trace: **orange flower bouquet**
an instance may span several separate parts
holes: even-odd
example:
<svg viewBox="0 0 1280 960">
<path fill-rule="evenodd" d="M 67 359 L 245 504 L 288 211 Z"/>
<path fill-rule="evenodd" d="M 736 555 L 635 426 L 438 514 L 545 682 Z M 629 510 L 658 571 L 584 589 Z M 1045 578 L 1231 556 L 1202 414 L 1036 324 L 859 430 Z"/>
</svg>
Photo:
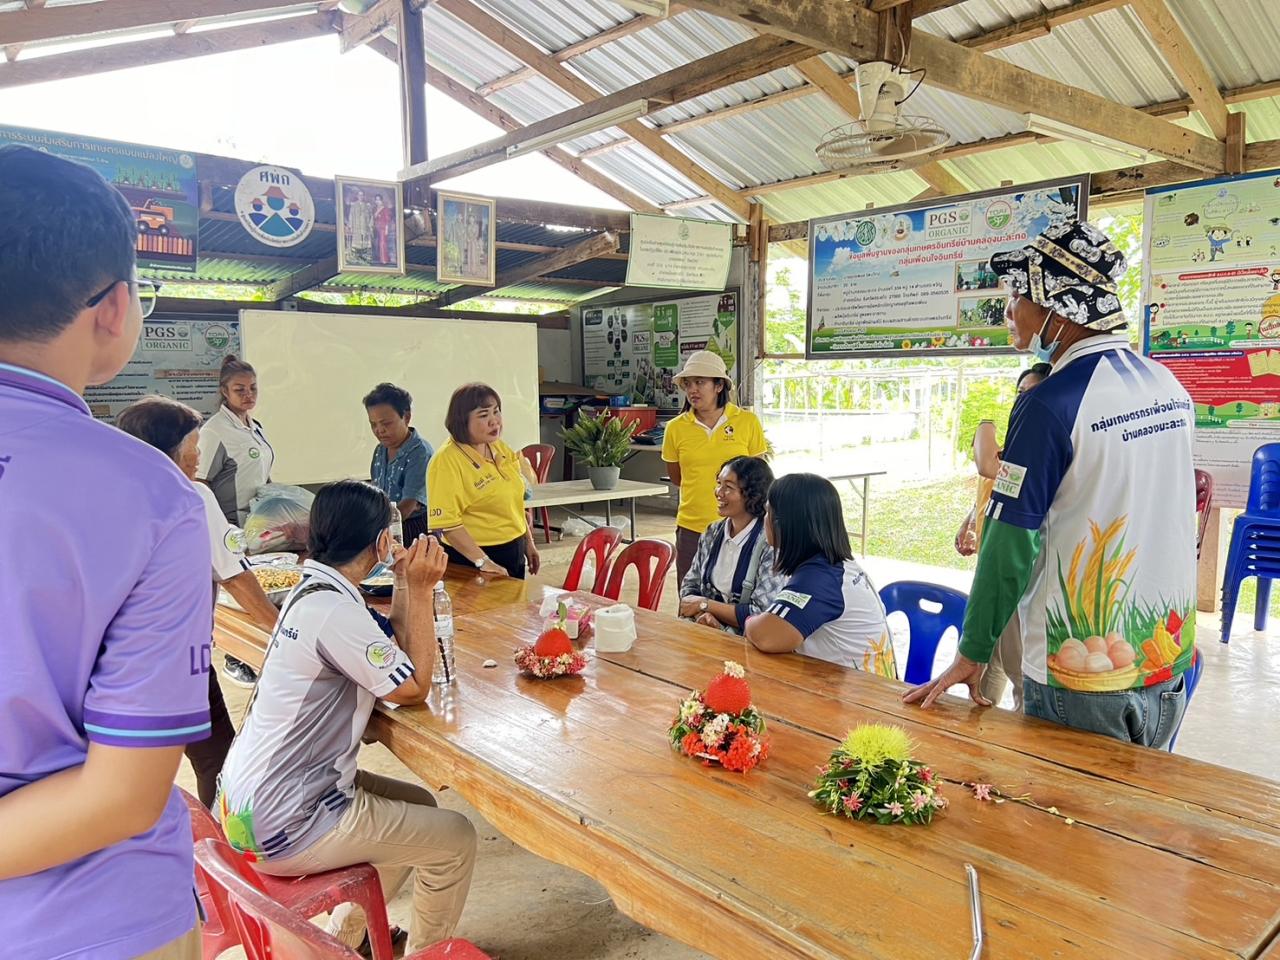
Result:
<svg viewBox="0 0 1280 960">
<path fill-rule="evenodd" d="M 533 645 L 525 645 L 516 649 L 514 659 L 517 666 L 527 675 L 541 679 L 548 679 L 579 674 L 586 665 L 586 657 L 575 649 L 571 640 L 561 623 L 544 631 Z"/>
<path fill-rule="evenodd" d="M 769 743 L 764 735 L 765 723 L 763 715 L 752 705 L 750 691 L 742 666 L 731 661 L 725 661 L 723 673 L 712 680 L 705 691 L 694 691 L 681 704 L 679 712 L 667 734 L 674 750 L 687 756 L 702 760 L 706 766 L 715 763 L 730 771 L 746 773 L 768 756 Z"/>
</svg>

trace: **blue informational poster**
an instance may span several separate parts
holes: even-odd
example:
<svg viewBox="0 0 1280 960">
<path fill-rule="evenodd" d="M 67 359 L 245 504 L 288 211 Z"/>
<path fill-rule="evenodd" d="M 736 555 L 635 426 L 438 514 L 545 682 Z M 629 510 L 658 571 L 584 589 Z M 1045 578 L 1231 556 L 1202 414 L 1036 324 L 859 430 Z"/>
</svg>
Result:
<svg viewBox="0 0 1280 960">
<path fill-rule="evenodd" d="M 809 224 L 810 270 L 807 351 L 809 358 L 906 355 L 910 351 L 928 350 L 935 353 L 1008 352 L 1004 313 L 1006 297 L 988 263 L 993 253 L 1027 244 L 1052 224 L 1087 216 L 1088 175 L 1067 179 L 998 189 L 816 219 Z"/>
<path fill-rule="evenodd" d="M 87 165 L 117 187 L 129 202 L 134 214 L 138 232 L 136 248 L 139 269 L 194 273 L 197 268 L 197 240 L 199 205 L 199 191 L 195 159 L 193 155 L 165 148 L 139 145 L 54 132 L 0 125 L 0 144 L 20 144 Z"/>
</svg>

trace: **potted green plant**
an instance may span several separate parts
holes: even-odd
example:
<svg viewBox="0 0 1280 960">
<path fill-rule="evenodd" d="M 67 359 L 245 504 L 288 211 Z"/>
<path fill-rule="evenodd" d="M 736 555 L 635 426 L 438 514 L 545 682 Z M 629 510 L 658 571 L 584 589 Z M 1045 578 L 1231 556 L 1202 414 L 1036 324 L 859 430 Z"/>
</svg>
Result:
<svg viewBox="0 0 1280 960">
<path fill-rule="evenodd" d="M 620 477 L 620 469 L 630 452 L 629 448 L 637 423 L 623 420 L 606 412 L 597 415 L 582 417 L 573 426 L 562 429 L 561 433 L 567 452 L 586 465 L 593 489 L 610 490 L 616 486 Z"/>
</svg>

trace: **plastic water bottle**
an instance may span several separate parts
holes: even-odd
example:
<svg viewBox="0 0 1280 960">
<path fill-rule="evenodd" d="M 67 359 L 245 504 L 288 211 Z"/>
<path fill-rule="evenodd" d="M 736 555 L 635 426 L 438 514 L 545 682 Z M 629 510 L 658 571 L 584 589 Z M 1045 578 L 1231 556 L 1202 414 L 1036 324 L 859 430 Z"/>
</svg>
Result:
<svg viewBox="0 0 1280 960">
<path fill-rule="evenodd" d="M 453 684 L 456 679 L 454 656 L 454 630 L 452 604 L 443 582 L 436 582 L 433 599 L 435 632 L 437 643 L 437 655 L 433 670 L 433 684 Z"/>
<path fill-rule="evenodd" d="M 391 521 L 389 527 L 393 541 L 404 547 L 403 519 L 397 505 L 393 502 L 391 505 Z"/>
</svg>

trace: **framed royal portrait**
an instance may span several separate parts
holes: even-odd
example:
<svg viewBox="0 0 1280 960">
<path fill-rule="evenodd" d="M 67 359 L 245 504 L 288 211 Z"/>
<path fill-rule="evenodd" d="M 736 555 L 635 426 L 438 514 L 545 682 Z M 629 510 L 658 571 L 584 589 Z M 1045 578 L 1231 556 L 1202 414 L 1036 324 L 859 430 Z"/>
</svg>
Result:
<svg viewBox="0 0 1280 960">
<path fill-rule="evenodd" d="M 491 286 L 496 284 L 496 207 L 494 199 L 442 192 L 438 192 L 437 223 L 437 278 L 439 282 Z"/>
<path fill-rule="evenodd" d="M 397 182 L 335 177 L 339 272 L 388 274 L 403 275 L 406 271 L 402 184 Z"/>
</svg>

